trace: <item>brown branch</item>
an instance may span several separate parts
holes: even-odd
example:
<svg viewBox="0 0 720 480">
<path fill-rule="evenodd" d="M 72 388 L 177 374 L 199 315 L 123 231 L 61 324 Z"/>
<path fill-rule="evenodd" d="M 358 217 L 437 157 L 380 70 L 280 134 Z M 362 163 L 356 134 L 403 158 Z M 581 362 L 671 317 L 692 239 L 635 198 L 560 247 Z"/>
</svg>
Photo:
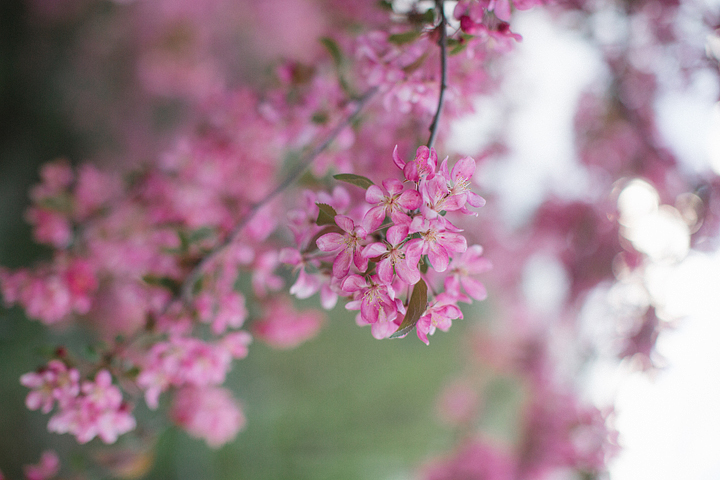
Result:
<svg viewBox="0 0 720 480">
<path fill-rule="evenodd" d="M 445 14 L 443 0 L 436 0 L 436 7 L 439 12 L 440 18 L 440 22 L 439 26 L 440 32 L 440 38 L 438 42 L 440 48 L 441 60 L 441 76 L 440 89 L 437 108 L 430 127 L 430 136 L 427 145 L 428 148 L 432 148 L 438 133 L 439 122 L 444 102 L 444 94 L 447 87 L 447 35 L 446 30 L 447 20 Z"/>
</svg>

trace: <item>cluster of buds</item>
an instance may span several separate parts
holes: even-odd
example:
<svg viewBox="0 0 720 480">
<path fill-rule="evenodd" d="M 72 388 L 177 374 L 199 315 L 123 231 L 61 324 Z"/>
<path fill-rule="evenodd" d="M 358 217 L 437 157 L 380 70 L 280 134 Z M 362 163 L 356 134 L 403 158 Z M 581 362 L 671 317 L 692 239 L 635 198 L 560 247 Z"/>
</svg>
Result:
<svg viewBox="0 0 720 480">
<path fill-rule="evenodd" d="M 351 209 L 345 194 L 314 198 L 327 199 L 329 203 L 317 202 L 317 219 L 312 223 L 307 221 L 312 215 L 294 213 L 291 218 L 299 248 L 283 250 L 281 258 L 300 272 L 290 292 L 305 299 L 320 290 L 325 308 L 332 308 L 338 296 L 348 297 L 347 310 L 359 310 L 356 321 L 360 325 L 370 325 L 374 338 L 402 337 L 416 327 L 419 339 L 428 344 L 427 337 L 438 328 L 446 332 L 453 320 L 463 317 L 457 303 L 484 299 L 486 295 L 483 285 L 472 276 L 490 269 L 490 263 L 482 257 L 482 247 L 475 245 L 469 247 L 461 229 L 452 224 L 445 214 L 451 212 L 475 215 L 468 207 L 481 207 L 485 201 L 470 189 L 476 162 L 470 157 L 461 158 L 450 170 L 447 158 L 439 164 L 435 149 L 420 146 L 413 161 L 405 162 L 399 155 L 396 146 L 393 156 L 394 164 L 402 170 L 405 181 L 385 179 L 380 187 L 367 178 L 352 174 L 337 175 L 336 178 L 366 189 L 364 204 Z M 336 211 L 352 210 L 346 214 Z"/>
</svg>

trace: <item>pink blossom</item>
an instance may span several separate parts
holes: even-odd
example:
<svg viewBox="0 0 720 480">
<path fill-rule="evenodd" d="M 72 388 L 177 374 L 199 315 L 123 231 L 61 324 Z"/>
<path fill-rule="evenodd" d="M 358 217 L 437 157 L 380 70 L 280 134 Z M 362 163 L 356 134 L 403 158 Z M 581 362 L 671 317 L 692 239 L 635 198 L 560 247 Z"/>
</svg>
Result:
<svg viewBox="0 0 720 480">
<path fill-rule="evenodd" d="M 81 220 L 85 219 L 105 206 L 111 199 L 119 197 L 122 193 L 122 185 L 119 177 L 108 172 L 102 171 L 93 165 L 89 164 L 84 164 L 79 169 L 77 183 L 74 190 L 75 206 L 76 218 Z"/>
<path fill-rule="evenodd" d="M 210 344 L 194 338 L 174 337 L 166 342 L 160 342 L 153 345 L 143 361 L 141 371 L 137 379 L 137 383 L 145 392 L 145 400 L 149 407 L 153 409 L 157 408 L 159 396 L 162 392 L 173 386 L 179 387 L 188 384 L 197 386 L 216 385 L 222 384 L 231 366 L 233 352 L 237 352 L 237 346 L 232 342 L 228 343 Z"/>
<path fill-rule="evenodd" d="M 75 436 L 79 443 L 86 443 L 98 436 L 104 443 L 113 443 L 117 440 L 118 436 L 135 428 L 136 424 L 128 405 L 123 402 L 120 390 L 112 384 L 112 378 L 108 370 L 100 370 L 96 376 L 95 382 L 83 382 L 81 386 L 81 394 L 51 417 L 48 423 L 48 430 L 57 433 L 70 433 Z"/>
<path fill-rule="evenodd" d="M 26 398 L 26 405 L 28 409 L 33 410 L 41 409 L 42 413 L 49 413 L 57 400 L 59 407 L 63 408 L 72 402 L 80 392 L 79 373 L 76 369 L 68 369 L 64 362 L 57 360 L 51 360 L 47 366 L 35 372 L 27 373 L 20 377 L 20 384 L 32 390 Z"/>
<path fill-rule="evenodd" d="M 40 175 L 41 183 L 33 187 L 30 194 L 33 201 L 37 203 L 49 198 L 56 197 L 64 193 L 70 186 L 74 179 L 74 173 L 69 163 L 66 159 L 61 159 L 46 163 L 40 168 Z"/>
<path fill-rule="evenodd" d="M 377 276 L 383 283 L 388 284 L 393 283 L 394 271 L 401 280 L 410 285 L 414 285 L 420 280 L 421 276 L 418 267 L 420 256 L 417 251 L 415 256 L 412 255 L 408 256 L 404 243 L 408 235 L 408 227 L 403 225 L 396 225 L 389 228 L 387 232 L 387 243 L 376 243 L 368 245 L 363 252 L 366 257 L 371 258 L 379 256 L 381 257 L 377 265 Z"/>
<path fill-rule="evenodd" d="M 412 222 L 409 229 L 410 233 L 420 233 L 420 238 L 411 240 L 407 244 L 406 252 L 414 258 L 427 254 L 431 263 L 433 268 L 438 272 L 443 272 L 448 268 L 450 252 L 462 253 L 466 251 L 467 247 L 467 240 L 461 235 L 452 231 L 448 231 L 448 228 L 458 230 L 449 222 L 441 218 L 437 218 L 430 220 L 420 217 L 416 217 Z"/>
<path fill-rule="evenodd" d="M 617 434 L 608 424 L 608 418 L 611 412 L 602 412 L 594 406 L 582 406 L 573 394 L 555 391 L 552 386 L 540 385 L 533 394 L 533 400 L 524 414 L 523 439 L 519 453 L 519 470 L 522 478 L 542 478 L 549 472 L 559 467 L 568 467 L 593 472 L 601 471 L 609 460 L 617 451 Z"/>
<path fill-rule="evenodd" d="M 485 204 L 485 200 L 477 194 L 471 191 L 472 180 L 476 167 L 476 161 L 470 156 L 462 158 L 456 162 L 448 175 L 447 157 L 442 163 L 440 167 L 440 171 L 448 183 L 448 198 L 445 202 L 445 210 L 450 211 L 460 210 L 464 213 L 470 213 L 465 207 L 466 203 L 476 208 L 481 207 Z"/>
<path fill-rule="evenodd" d="M 34 465 L 27 465 L 23 466 L 24 474 L 27 480 L 48 480 L 53 478 L 59 473 L 60 467 L 60 461 L 58 456 L 54 451 L 50 450 L 43 453 L 38 464 Z M 2 478 L 2 474 L 0 474 L 0 478 Z"/>
<path fill-rule="evenodd" d="M 418 68 L 418 63 L 422 65 L 424 56 L 431 44 L 429 37 L 425 34 L 409 45 L 398 46 L 389 41 L 389 32 L 372 31 L 358 37 L 355 44 L 354 56 L 358 64 L 360 77 L 370 86 L 377 87 L 383 96 L 383 105 L 386 111 L 408 113 L 415 109 L 424 114 L 432 112 L 436 104 L 437 78 L 422 68 Z"/>
<path fill-rule="evenodd" d="M 72 239 L 72 227 L 66 216 L 60 212 L 46 208 L 30 207 L 26 213 L 26 221 L 34 226 L 33 233 L 34 238 L 38 243 L 47 244 L 59 249 L 63 249 L 68 247 Z"/>
<path fill-rule="evenodd" d="M 512 457 L 498 448 L 480 440 L 472 440 L 460 446 L 456 452 L 446 458 L 436 460 L 424 468 L 422 480 L 454 480 L 458 479 L 479 480 L 512 480 L 516 478 L 516 469 Z"/>
<path fill-rule="evenodd" d="M 255 336 L 275 349 L 291 349 L 316 336 L 325 320 L 321 312 L 310 310 L 299 312 L 292 308 L 290 303 L 278 301 L 272 304 L 267 314 L 261 319 L 252 324 L 252 329 Z"/>
<path fill-rule="evenodd" d="M 456 306 L 456 300 L 446 293 L 441 293 L 436 297 L 435 301 L 430 304 L 424 314 L 421 316 L 416 325 L 417 335 L 425 344 L 429 345 L 429 341 L 426 335 L 431 335 L 435 332 L 436 328 L 446 332 L 448 331 L 454 319 L 463 318 L 462 311 Z"/>
<path fill-rule="evenodd" d="M 279 264 L 279 256 L 277 251 L 268 251 L 258 256 L 252 269 L 252 282 L 253 292 L 259 297 L 266 297 L 269 291 L 277 291 L 283 288 L 284 283 L 282 278 L 273 273 Z"/>
<path fill-rule="evenodd" d="M 460 0 L 456 6 L 454 12 L 454 17 L 459 20 L 461 29 L 466 33 L 471 35 L 490 36 L 499 40 L 509 39 L 522 40 L 521 36 L 510 32 L 508 23 L 511 16 L 511 5 L 509 0 Z M 535 4 L 539 4 L 542 2 L 535 0 L 531 0 L 523 3 L 521 8 L 515 1 L 517 7 L 521 9 L 529 8 Z"/>
<path fill-rule="evenodd" d="M 364 271 L 367 267 L 367 260 L 362 254 L 362 248 L 360 241 L 365 239 L 367 235 L 367 230 L 360 226 L 356 226 L 352 219 L 343 215 L 338 215 L 334 218 L 336 223 L 346 234 L 341 234 L 333 232 L 324 235 L 317 239 L 317 245 L 320 250 L 326 252 L 339 252 L 336 257 L 333 263 L 333 276 L 339 278 L 345 277 L 348 273 L 352 262 L 360 271 Z"/>
<path fill-rule="evenodd" d="M 420 180 L 430 180 L 435 176 L 438 159 L 437 154 L 434 148 L 430 148 L 423 146 L 418 147 L 415 158 L 411 161 L 406 163 L 402 160 L 397 151 L 397 145 L 393 152 L 393 160 L 397 167 L 402 169 L 406 179 L 415 182 L 420 182 Z"/>
<path fill-rule="evenodd" d="M 217 448 L 234 439 L 239 431 L 244 427 L 246 420 L 242 411 L 228 390 L 216 387 L 185 387 L 178 391 L 174 396 L 170 414 L 173 421 L 194 437 L 204 439 L 210 447 Z"/>
<path fill-rule="evenodd" d="M 394 321 L 398 318 L 399 306 L 394 291 L 390 285 L 383 284 L 376 276 L 372 276 L 368 279 L 359 275 L 350 275 L 343 281 L 342 290 L 353 294 L 354 299 L 346 304 L 346 310 L 360 310 L 358 320 L 365 324 L 378 325 L 372 328 L 372 333 L 375 338 L 385 338 L 393 333 L 398 328 Z"/>
<path fill-rule="evenodd" d="M 390 216 L 391 220 L 398 224 L 406 224 L 410 222 L 410 218 L 406 214 L 407 211 L 419 208 L 422 202 L 422 198 L 418 192 L 414 190 L 403 190 L 403 184 L 397 180 L 389 179 L 382 182 L 383 188 L 373 185 L 366 190 L 365 200 L 370 204 L 376 205 L 367 212 L 363 220 L 363 224 L 367 226 L 368 231 L 372 232 L 376 230 L 380 227 L 386 216 Z"/>
<path fill-rule="evenodd" d="M 94 272 L 89 263 L 79 259 L 72 259 L 61 253 L 55 259 L 54 264 L 40 267 L 36 271 L 22 270 L 12 273 L 5 270 L 0 270 L 0 284 L 6 304 L 20 303 L 25 309 L 28 316 L 38 319 L 48 324 L 57 323 L 66 318 L 73 312 L 81 314 L 87 313 L 91 304 L 91 299 L 97 287 L 97 282 Z"/>
<path fill-rule="evenodd" d="M 147 319 L 147 313 L 150 307 L 149 302 L 149 292 L 146 287 L 136 282 L 118 280 L 114 282 L 105 283 L 95 296 L 89 316 L 96 318 L 103 318 L 104 322 L 98 322 L 94 326 L 104 339 L 111 341 L 119 335 L 129 336 L 139 331 L 145 326 Z"/>
<path fill-rule="evenodd" d="M 446 292 L 459 300 L 469 302 L 471 301 L 459 291 L 461 285 L 466 293 L 472 298 L 479 301 L 484 300 L 487 296 L 487 290 L 483 284 L 472 276 L 483 273 L 492 269 L 492 263 L 483 256 L 483 248 L 479 245 L 472 245 L 462 254 L 454 257 L 449 266 L 449 274 L 445 279 L 444 285 Z"/>
<path fill-rule="evenodd" d="M 306 260 L 298 249 L 285 248 L 280 251 L 279 258 L 279 262 L 294 266 L 293 270 L 298 272 L 298 276 L 295 282 L 289 289 L 289 293 L 300 299 L 309 298 L 320 290 L 322 281 L 321 275 L 307 272 L 307 268 L 317 269 L 320 263 L 316 260 Z"/>
<path fill-rule="evenodd" d="M 237 332 L 232 332 L 224 336 L 220 342 L 221 346 L 229 352 L 233 358 L 238 359 L 245 358 L 248 354 L 248 347 L 252 341 L 252 337 L 248 332 L 242 331 Z"/>
<path fill-rule="evenodd" d="M 212 321 L 212 329 L 215 334 L 219 334 L 225 331 L 229 328 L 237 329 L 242 327 L 247 316 L 247 310 L 245 306 L 245 297 L 239 292 L 232 291 L 227 293 L 222 296 L 217 304 L 217 310 Z"/>
</svg>

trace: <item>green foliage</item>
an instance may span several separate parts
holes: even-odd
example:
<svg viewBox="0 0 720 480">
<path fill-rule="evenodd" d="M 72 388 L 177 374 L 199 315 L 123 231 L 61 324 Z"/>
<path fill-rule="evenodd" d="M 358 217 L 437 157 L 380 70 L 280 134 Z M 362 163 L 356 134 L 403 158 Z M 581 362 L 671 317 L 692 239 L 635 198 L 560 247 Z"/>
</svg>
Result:
<svg viewBox="0 0 720 480">
<path fill-rule="evenodd" d="M 332 206 L 326 204 L 320 203 L 316 203 L 319 208 L 318 219 L 317 217 L 316 223 L 318 226 L 329 225 L 335 225 L 335 217 L 337 213 Z"/>
<path fill-rule="evenodd" d="M 334 179 L 348 183 L 362 188 L 367 190 L 371 186 L 375 184 L 372 181 L 366 177 L 360 175 L 352 174 L 338 174 L 333 176 Z"/>
<path fill-rule="evenodd" d="M 406 32 L 390 35 L 387 40 L 397 45 L 401 45 L 413 42 L 421 36 L 422 31 L 411 30 Z"/>
</svg>

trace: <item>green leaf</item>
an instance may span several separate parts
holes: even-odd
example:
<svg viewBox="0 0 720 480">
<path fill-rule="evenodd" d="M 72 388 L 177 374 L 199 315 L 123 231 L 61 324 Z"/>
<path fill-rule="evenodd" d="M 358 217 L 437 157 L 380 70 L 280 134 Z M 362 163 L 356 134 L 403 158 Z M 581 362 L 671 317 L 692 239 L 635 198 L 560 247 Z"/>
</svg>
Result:
<svg viewBox="0 0 720 480">
<path fill-rule="evenodd" d="M 463 43 L 458 43 L 449 51 L 449 55 L 455 55 L 465 50 L 467 46 L 467 42 Z"/>
<path fill-rule="evenodd" d="M 435 9 L 431 8 L 422 13 L 418 12 L 410 12 L 408 15 L 408 19 L 410 23 L 422 26 L 428 24 L 433 24 L 435 20 Z"/>
<path fill-rule="evenodd" d="M 311 118 L 311 121 L 316 124 L 322 125 L 327 123 L 329 119 L 329 116 L 326 112 L 322 111 L 318 111 L 313 114 Z"/>
<path fill-rule="evenodd" d="M 339 46 L 334 40 L 328 37 L 323 37 L 319 40 L 328 51 L 332 58 L 336 66 L 339 67 L 343 62 L 343 56 Z"/>
<path fill-rule="evenodd" d="M 369 179 L 363 176 L 352 174 L 338 174 L 333 176 L 334 179 L 348 183 L 362 188 L 367 190 L 371 186 L 375 184 Z"/>
<path fill-rule="evenodd" d="M 379 8 L 389 11 L 393 12 L 392 3 L 393 2 L 386 0 L 379 0 L 377 4 Z"/>
<path fill-rule="evenodd" d="M 146 275 L 142 277 L 143 281 L 149 285 L 156 286 L 160 286 L 166 288 L 175 295 L 179 295 L 182 283 L 169 277 L 160 277 L 152 275 Z"/>
<path fill-rule="evenodd" d="M 388 41 L 397 45 L 401 45 L 412 42 L 419 38 L 422 32 L 415 30 L 411 30 L 406 32 L 391 35 L 388 37 Z"/>
<path fill-rule="evenodd" d="M 335 223 L 334 219 L 337 214 L 333 207 L 329 205 L 321 203 L 316 203 L 319 208 L 319 213 L 316 222 L 317 226 L 330 225 L 334 225 Z"/>
<path fill-rule="evenodd" d="M 406 315 L 397 331 L 390 336 L 390 338 L 401 338 L 408 334 L 415 326 L 427 308 L 427 284 L 421 279 L 414 287 L 409 303 L 408 303 Z"/>
<path fill-rule="evenodd" d="M 206 227 L 202 227 L 192 231 L 188 233 L 187 238 L 187 243 L 194 243 L 207 238 L 211 236 L 214 232 L 212 228 Z"/>
</svg>

